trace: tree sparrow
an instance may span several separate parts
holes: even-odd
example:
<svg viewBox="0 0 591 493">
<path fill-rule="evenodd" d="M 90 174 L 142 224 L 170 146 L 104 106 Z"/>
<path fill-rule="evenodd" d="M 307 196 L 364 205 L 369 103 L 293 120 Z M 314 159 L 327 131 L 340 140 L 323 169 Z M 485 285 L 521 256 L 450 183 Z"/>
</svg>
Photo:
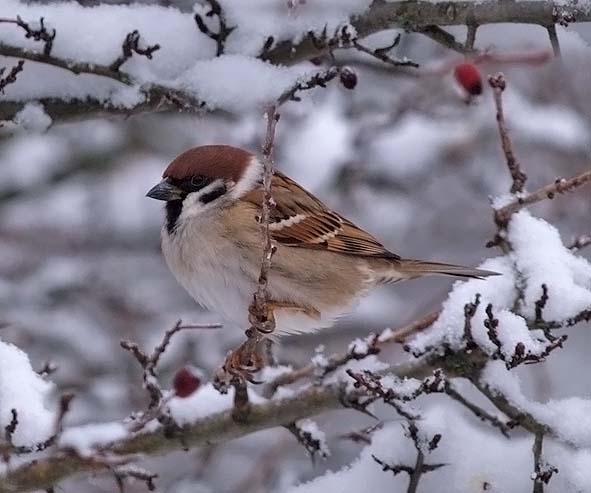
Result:
<svg viewBox="0 0 591 493">
<path fill-rule="evenodd" d="M 248 309 L 256 289 L 261 266 L 263 236 L 260 223 L 263 197 L 262 177 L 263 165 L 255 155 L 245 150 L 225 145 L 207 145 L 188 150 L 173 160 L 163 173 L 163 180 L 146 193 L 148 197 L 166 201 L 166 216 L 162 234 L 162 250 L 168 266 L 178 281 L 198 303 L 216 312 L 243 328 L 248 328 Z M 372 236 L 326 206 L 314 196 L 281 172 L 275 171 L 272 181 L 272 194 L 275 204 L 271 212 L 270 230 L 277 247 L 268 276 L 269 303 L 276 322 L 276 334 L 308 332 L 332 325 L 337 318 L 347 313 L 356 301 L 375 286 L 419 277 L 428 274 L 443 274 L 468 278 L 490 276 L 493 272 L 449 264 L 407 259 L 389 251 Z"/>
</svg>

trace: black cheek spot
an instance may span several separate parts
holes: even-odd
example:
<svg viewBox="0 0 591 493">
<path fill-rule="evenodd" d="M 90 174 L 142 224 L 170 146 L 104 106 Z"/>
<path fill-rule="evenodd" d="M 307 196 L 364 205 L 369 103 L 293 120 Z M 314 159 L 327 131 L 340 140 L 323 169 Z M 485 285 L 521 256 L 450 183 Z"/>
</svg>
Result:
<svg viewBox="0 0 591 493">
<path fill-rule="evenodd" d="M 199 198 L 200 202 L 204 204 L 204 205 L 220 197 L 225 194 L 227 190 L 225 185 L 222 185 L 205 194 L 200 197 Z"/>
<path fill-rule="evenodd" d="M 167 202 L 166 207 L 166 227 L 169 234 L 173 233 L 176 227 L 178 219 L 182 211 L 182 200 L 173 200 Z"/>
</svg>

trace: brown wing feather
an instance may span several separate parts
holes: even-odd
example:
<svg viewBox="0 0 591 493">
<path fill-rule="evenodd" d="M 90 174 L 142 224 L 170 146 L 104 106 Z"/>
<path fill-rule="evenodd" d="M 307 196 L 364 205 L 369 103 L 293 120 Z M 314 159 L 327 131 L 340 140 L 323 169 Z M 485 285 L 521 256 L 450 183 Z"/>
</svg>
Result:
<svg viewBox="0 0 591 493">
<path fill-rule="evenodd" d="M 320 201 L 292 180 L 280 172 L 276 172 L 273 178 L 272 187 L 273 198 L 276 204 L 271 213 L 271 220 L 272 236 L 278 243 L 288 246 L 315 249 L 321 249 L 351 255 L 398 259 L 401 258 L 389 251 L 370 234 L 359 228 L 336 212 L 331 211 Z M 244 196 L 243 199 L 259 206 L 262 202 L 263 190 L 259 188 Z"/>
</svg>

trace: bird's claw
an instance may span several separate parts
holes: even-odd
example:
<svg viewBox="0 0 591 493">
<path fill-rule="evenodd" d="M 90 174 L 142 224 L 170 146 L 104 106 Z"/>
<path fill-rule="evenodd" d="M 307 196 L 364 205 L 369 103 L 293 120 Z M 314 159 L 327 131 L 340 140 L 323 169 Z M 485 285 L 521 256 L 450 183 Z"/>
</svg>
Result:
<svg viewBox="0 0 591 493">
<path fill-rule="evenodd" d="M 264 367 L 264 359 L 258 350 L 258 341 L 253 338 L 246 341 L 237 348 L 229 352 L 222 366 L 214 373 L 213 386 L 222 393 L 226 393 L 230 387 L 242 382 L 248 382 L 254 384 L 259 384 L 263 382 L 254 379 L 254 375 Z"/>
</svg>

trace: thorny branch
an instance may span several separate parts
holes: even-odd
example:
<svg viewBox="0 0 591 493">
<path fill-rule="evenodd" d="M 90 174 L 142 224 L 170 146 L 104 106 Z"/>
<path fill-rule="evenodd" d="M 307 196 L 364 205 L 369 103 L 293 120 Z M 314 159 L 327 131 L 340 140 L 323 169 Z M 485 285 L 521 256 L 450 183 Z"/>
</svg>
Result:
<svg viewBox="0 0 591 493">
<path fill-rule="evenodd" d="M 400 66 L 418 68 L 419 64 L 411 60 L 405 58 L 403 59 L 392 58 L 388 53 L 399 44 L 401 38 L 401 34 L 398 34 L 390 45 L 380 48 L 373 49 L 368 48 L 355 39 L 352 42 L 353 46 L 359 51 L 367 54 L 391 66 L 400 67 Z"/>
</svg>

